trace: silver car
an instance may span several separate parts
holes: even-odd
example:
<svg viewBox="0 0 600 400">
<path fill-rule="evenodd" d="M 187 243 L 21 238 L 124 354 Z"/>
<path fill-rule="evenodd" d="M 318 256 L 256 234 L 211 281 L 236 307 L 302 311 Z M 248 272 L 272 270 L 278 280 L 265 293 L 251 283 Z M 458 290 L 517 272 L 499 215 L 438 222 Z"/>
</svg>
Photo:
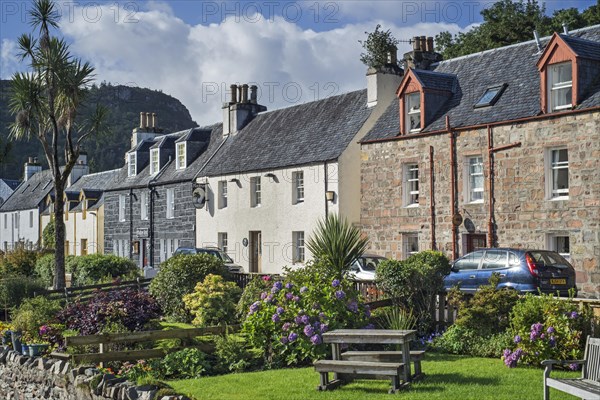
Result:
<svg viewBox="0 0 600 400">
<path fill-rule="evenodd" d="M 173 254 L 173 256 L 182 254 L 184 255 L 207 254 L 214 256 L 223 261 L 224 265 L 228 268 L 229 272 L 236 273 L 244 273 L 244 270 L 242 266 L 236 264 L 224 251 L 219 248 L 215 247 L 198 248 L 184 247 L 178 247 Z"/>
</svg>

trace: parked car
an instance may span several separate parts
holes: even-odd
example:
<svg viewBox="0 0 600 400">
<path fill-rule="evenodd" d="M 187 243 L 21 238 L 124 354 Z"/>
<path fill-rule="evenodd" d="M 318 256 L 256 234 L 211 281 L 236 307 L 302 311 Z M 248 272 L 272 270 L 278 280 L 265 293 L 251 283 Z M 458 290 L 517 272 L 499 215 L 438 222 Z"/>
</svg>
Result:
<svg viewBox="0 0 600 400">
<path fill-rule="evenodd" d="M 498 287 L 514 289 L 521 293 L 538 293 L 538 289 L 543 293 L 558 293 L 562 296 L 568 296 L 569 289 L 576 289 L 575 282 L 575 271 L 573 267 L 566 259 L 556 252 L 545 250 L 530 250 L 507 248 L 483 248 L 470 253 L 454 261 L 449 275 L 445 277 L 444 284 L 446 291 L 454 286 L 459 286 L 460 290 L 469 293 L 473 293 L 478 290 L 480 286 L 488 284 L 489 280 L 493 273 L 498 273 L 500 277 L 500 282 Z"/>
<path fill-rule="evenodd" d="M 350 269 L 350 276 L 352 279 L 364 281 L 370 281 L 375 280 L 375 274 L 377 265 L 382 261 L 387 260 L 384 257 L 372 254 L 364 254 L 353 263 Z"/>
<path fill-rule="evenodd" d="M 244 271 L 243 267 L 235 263 L 224 251 L 219 248 L 215 247 L 198 248 L 184 247 L 178 247 L 173 254 L 173 256 L 183 254 L 187 255 L 204 254 L 208 254 L 214 256 L 223 261 L 224 265 L 227 267 L 230 272 L 237 273 L 243 273 Z"/>
</svg>

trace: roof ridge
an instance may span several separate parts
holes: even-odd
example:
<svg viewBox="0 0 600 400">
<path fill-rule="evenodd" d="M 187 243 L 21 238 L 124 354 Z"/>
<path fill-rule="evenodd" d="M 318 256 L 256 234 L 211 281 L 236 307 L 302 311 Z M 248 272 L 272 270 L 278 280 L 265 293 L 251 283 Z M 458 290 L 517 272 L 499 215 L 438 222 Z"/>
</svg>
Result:
<svg viewBox="0 0 600 400">
<path fill-rule="evenodd" d="M 444 64 L 450 63 L 455 61 L 469 58 L 507 49 L 536 43 L 535 39 L 530 40 L 509 45 L 486 50 L 457 57 L 446 60 L 444 60 L 431 64 L 431 66 L 438 66 Z M 588 30 L 600 29 L 600 24 L 589 26 L 570 31 L 568 37 L 572 37 L 571 34 L 576 33 L 584 32 Z M 539 38 L 540 42 L 545 41 L 551 39 L 552 35 Z M 598 43 L 593 41 L 589 42 Z M 581 40 L 587 40 L 586 38 Z"/>
</svg>

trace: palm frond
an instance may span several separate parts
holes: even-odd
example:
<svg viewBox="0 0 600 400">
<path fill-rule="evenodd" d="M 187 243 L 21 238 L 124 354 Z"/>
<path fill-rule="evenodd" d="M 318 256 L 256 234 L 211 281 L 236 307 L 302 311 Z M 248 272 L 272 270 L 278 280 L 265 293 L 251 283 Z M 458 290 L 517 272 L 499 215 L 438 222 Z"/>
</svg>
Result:
<svg viewBox="0 0 600 400">
<path fill-rule="evenodd" d="M 29 12 L 30 18 L 30 24 L 35 28 L 39 27 L 41 33 L 48 32 L 50 26 L 58 29 L 58 23 L 60 16 L 53 1 L 49 0 L 35 0 L 33 8 Z"/>
</svg>

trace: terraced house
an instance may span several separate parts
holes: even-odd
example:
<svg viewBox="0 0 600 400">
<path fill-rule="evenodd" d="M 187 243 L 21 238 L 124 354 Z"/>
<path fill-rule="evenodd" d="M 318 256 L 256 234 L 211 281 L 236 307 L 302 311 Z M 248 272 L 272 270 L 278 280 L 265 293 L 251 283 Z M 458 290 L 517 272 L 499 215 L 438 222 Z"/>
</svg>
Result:
<svg viewBox="0 0 600 400">
<path fill-rule="evenodd" d="M 362 192 L 361 223 L 364 230 L 372 239 L 372 250 L 390 257 L 404 258 L 418 250 L 437 248 L 453 258 L 479 247 L 492 246 L 553 249 L 569 258 L 577 272 L 577 283 L 582 295 L 600 297 L 600 25 L 571 32 L 556 33 L 550 37 L 438 62 L 428 45 L 417 39 L 413 50 L 405 55 L 410 67 L 397 90 L 397 99 L 362 140 Z"/>
</svg>

